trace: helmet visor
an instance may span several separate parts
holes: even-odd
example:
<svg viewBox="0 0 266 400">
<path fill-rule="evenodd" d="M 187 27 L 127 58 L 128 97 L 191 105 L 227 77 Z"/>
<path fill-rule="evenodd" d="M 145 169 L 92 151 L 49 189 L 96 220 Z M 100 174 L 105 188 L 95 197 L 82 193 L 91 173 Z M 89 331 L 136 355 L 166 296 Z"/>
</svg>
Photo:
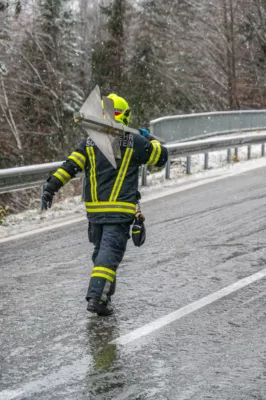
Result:
<svg viewBox="0 0 266 400">
<path fill-rule="evenodd" d="M 121 115 L 123 111 L 122 109 L 116 109 L 118 108 L 114 109 L 114 115 L 117 116 Z"/>
<path fill-rule="evenodd" d="M 123 113 L 123 110 L 121 109 L 116 108 L 115 110 L 114 108 L 114 115 L 117 116 L 121 115 L 122 114 L 126 117 L 128 117 L 130 115 L 130 111 L 132 110 L 128 109 L 126 109 Z"/>
</svg>

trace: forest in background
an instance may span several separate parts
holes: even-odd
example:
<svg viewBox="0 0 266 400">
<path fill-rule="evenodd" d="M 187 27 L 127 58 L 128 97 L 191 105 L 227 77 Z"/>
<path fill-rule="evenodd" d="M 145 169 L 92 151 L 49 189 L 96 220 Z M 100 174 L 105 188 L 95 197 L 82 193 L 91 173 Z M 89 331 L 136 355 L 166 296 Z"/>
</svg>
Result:
<svg viewBox="0 0 266 400">
<path fill-rule="evenodd" d="M 0 168 L 5 168 L 60 160 L 65 158 L 85 133 L 73 123 L 73 113 L 78 110 L 92 89 L 98 84 L 103 95 L 114 92 L 126 98 L 132 109 L 131 125 L 148 127 L 150 120 L 163 116 L 202 112 L 265 108 L 266 94 L 265 76 L 266 58 L 266 0 L 141 0 L 137 1 L 123 0 L 0 0 Z"/>
</svg>

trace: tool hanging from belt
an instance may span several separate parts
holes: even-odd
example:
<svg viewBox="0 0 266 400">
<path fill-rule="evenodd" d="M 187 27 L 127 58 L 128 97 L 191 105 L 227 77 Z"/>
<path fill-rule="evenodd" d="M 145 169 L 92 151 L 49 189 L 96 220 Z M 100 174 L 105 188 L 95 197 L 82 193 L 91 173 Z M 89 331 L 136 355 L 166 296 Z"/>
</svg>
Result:
<svg viewBox="0 0 266 400">
<path fill-rule="evenodd" d="M 133 242 L 136 247 L 139 247 L 143 245 L 146 239 L 146 231 L 144 223 L 145 219 L 145 218 L 140 209 L 140 204 L 138 199 L 137 206 L 137 211 L 135 215 L 135 217 L 132 228 L 132 238 Z M 139 193 L 139 200 L 140 198 L 141 197 Z"/>
</svg>

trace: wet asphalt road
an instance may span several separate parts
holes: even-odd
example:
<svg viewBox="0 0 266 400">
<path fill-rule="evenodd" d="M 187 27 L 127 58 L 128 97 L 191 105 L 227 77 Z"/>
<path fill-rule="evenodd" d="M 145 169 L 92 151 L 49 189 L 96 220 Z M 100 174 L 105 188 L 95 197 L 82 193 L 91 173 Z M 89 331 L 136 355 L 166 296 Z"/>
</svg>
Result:
<svg viewBox="0 0 266 400">
<path fill-rule="evenodd" d="M 92 247 L 87 240 L 86 221 L 18 240 L 0 244 L 0 366 L 0 400 L 144 400 L 148 399 L 169 400 L 266 400 L 266 279 L 262 279 L 236 292 L 125 346 L 109 345 L 110 341 L 186 305 L 265 268 L 266 260 L 266 168 L 253 171 L 142 204 L 147 224 L 147 241 L 142 248 L 135 248 L 130 240 L 125 258 L 119 269 L 117 290 L 114 298 L 115 314 L 108 318 L 101 318 L 87 313 L 85 297 L 92 264 L 90 258 Z"/>
</svg>

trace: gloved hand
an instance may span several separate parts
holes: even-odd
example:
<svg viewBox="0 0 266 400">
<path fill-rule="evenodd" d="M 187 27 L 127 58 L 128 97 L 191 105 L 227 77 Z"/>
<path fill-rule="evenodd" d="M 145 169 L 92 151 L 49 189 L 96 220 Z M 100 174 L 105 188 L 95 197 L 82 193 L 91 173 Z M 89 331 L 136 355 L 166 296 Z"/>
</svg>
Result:
<svg viewBox="0 0 266 400">
<path fill-rule="evenodd" d="M 51 192 L 45 189 L 42 196 L 42 209 L 46 209 L 47 211 L 47 208 L 51 208 L 51 207 L 53 200 L 54 193 Z"/>
<path fill-rule="evenodd" d="M 143 245 L 146 239 L 146 229 L 144 224 L 145 218 L 143 214 L 139 211 L 135 214 L 135 217 L 132 228 L 132 239 L 135 246 L 139 247 Z"/>
<path fill-rule="evenodd" d="M 147 129 L 141 128 L 139 128 L 139 130 L 142 136 L 147 137 L 149 134 L 150 136 L 150 134 Z"/>
</svg>

